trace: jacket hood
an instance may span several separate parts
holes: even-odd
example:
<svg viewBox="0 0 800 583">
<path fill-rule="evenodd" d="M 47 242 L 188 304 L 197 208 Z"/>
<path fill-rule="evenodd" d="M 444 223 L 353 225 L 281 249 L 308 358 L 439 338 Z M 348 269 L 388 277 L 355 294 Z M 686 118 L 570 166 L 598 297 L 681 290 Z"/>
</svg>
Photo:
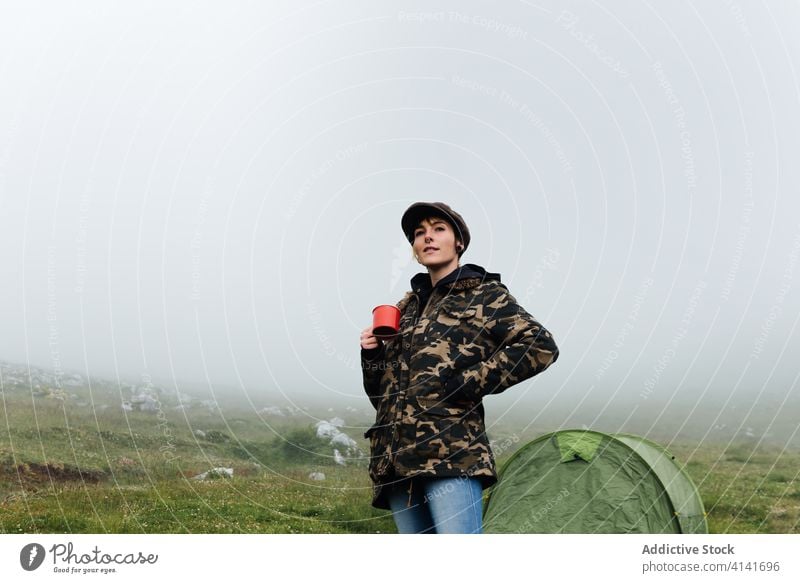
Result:
<svg viewBox="0 0 800 583">
<path fill-rule="evenodd" d="M 484 268 L 476 264 L 468 263 L 455 269 L 436 283 L 436 287 L 451 285 L 460 280 L 466 279 L 477 278 L 482 282 L 492 280 L 501 281 L 501 277 L 500 273 L 487 272 Z M 412 277 L 410 281 L 412 290 L 417 293 L 425 294 L 433 289 L 430 276 L 427 272 L 421 272 Z"/>
</svg>

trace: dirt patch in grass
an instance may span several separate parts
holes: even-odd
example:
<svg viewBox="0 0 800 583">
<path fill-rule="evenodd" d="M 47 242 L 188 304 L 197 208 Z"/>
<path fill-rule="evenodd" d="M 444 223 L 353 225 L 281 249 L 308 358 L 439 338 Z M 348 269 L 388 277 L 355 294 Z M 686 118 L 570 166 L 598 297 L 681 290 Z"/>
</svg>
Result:
<svg viewBox="0 0 800 583">
<path fill-rule="evenodd" d="M 97 484 L 105 481 L 108 477 L 107 473 L 101 470 L 81 468 L 60 463 L 47 462 L 47 463 L 30 462 L 14 465 L 3 466 L 0 472 L 0 479 L 7 484 L 34 490 L 52 483 L 64 485 L 72 483 L 85 484 Z"/>
</svg>

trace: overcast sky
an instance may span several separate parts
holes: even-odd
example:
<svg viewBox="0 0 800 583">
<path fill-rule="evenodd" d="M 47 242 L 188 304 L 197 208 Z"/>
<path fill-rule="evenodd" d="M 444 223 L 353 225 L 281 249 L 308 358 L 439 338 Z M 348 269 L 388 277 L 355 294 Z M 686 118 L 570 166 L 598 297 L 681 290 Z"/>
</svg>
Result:
<svg viewBox="0 0 800 583">
<path fill-rule="evenodd" d="M 554 368 L 495 399 L 507 404 L 529 397 L 667 399 L 676 394 L 782 398 L 797 390 L 800 300 L 800 106 L 800 5 L 795 2 L 443 2 L 292 2 L 3 3 L 0 25 L 0 243 L 5 275 L 0 298 L 0 360 L 135 380 L 142 375 L 287 396 L 309 392 L 364 407 L 357 341 L 376 304 L 398 302 L 418 269 L 400 229 L 401 212 L 414 201 L 444 200 L 464 216 L 473 236 L 463 260 L 499 273 L 517 301 L 552 332 L 562 352 Z"/>
</svg>

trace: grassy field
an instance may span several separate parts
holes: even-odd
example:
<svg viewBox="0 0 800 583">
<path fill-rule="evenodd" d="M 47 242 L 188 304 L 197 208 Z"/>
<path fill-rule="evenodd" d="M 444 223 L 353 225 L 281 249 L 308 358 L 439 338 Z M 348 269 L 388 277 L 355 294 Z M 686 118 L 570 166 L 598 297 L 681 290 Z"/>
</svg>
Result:
<svg viewBox="0 0 800 583">
<path fill-rule="evenodd" d="M 354 460 L 343 466 L 334 463 L 329 445 L 316 438 L 311 423 L 290 418 L 270 418 L 267 424 L 255 414 L 170 409 L 157 415 L 138 411 L 124 413 L 120 407 L 78 407 L 63 399 L 5 393 L 0 403 L 0 533 L 396 533 L 390 513 L 370 507 L 371 491 L 365 460 Z M 744 441 L 729 445 L 672 443 L 669 450 L 683 463 L 700 490 L 707 512 L 711 533 L 800 533 L 800 452 L 758 446 Z M 198 481 L 190 478 L 218 466 L 234 468 L 234 476 Z M 360 430 L 346 430 L 366 450 Z M 326 480 L 310 480 L 310 472 L 325 472 Z M 500 465 L 514 452 L 511 447 L 497 458 Z M 206 436 L 198 438 L 193 429 L 202 427 Z M 523 434 L 518 446 L 536 436 Z"/>
</svg>

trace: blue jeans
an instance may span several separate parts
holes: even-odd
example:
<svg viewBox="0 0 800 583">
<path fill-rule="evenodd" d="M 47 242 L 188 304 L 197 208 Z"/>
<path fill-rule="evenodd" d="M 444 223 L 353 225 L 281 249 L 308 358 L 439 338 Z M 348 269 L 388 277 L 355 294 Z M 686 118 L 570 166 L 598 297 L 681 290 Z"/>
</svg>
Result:
<svg viewBox="0 0 800 583">
<path fill-rule="evenodd" d="M 411 506 L 409 506 L 408 481 L 393 485 L 388 496 L 390 506 L 399 534 L 480 534 L 482 530 L 482 487 L 479 479 L 470 477 L 439 478 L 431 477 L 412 478 Z"/>
</svg>

